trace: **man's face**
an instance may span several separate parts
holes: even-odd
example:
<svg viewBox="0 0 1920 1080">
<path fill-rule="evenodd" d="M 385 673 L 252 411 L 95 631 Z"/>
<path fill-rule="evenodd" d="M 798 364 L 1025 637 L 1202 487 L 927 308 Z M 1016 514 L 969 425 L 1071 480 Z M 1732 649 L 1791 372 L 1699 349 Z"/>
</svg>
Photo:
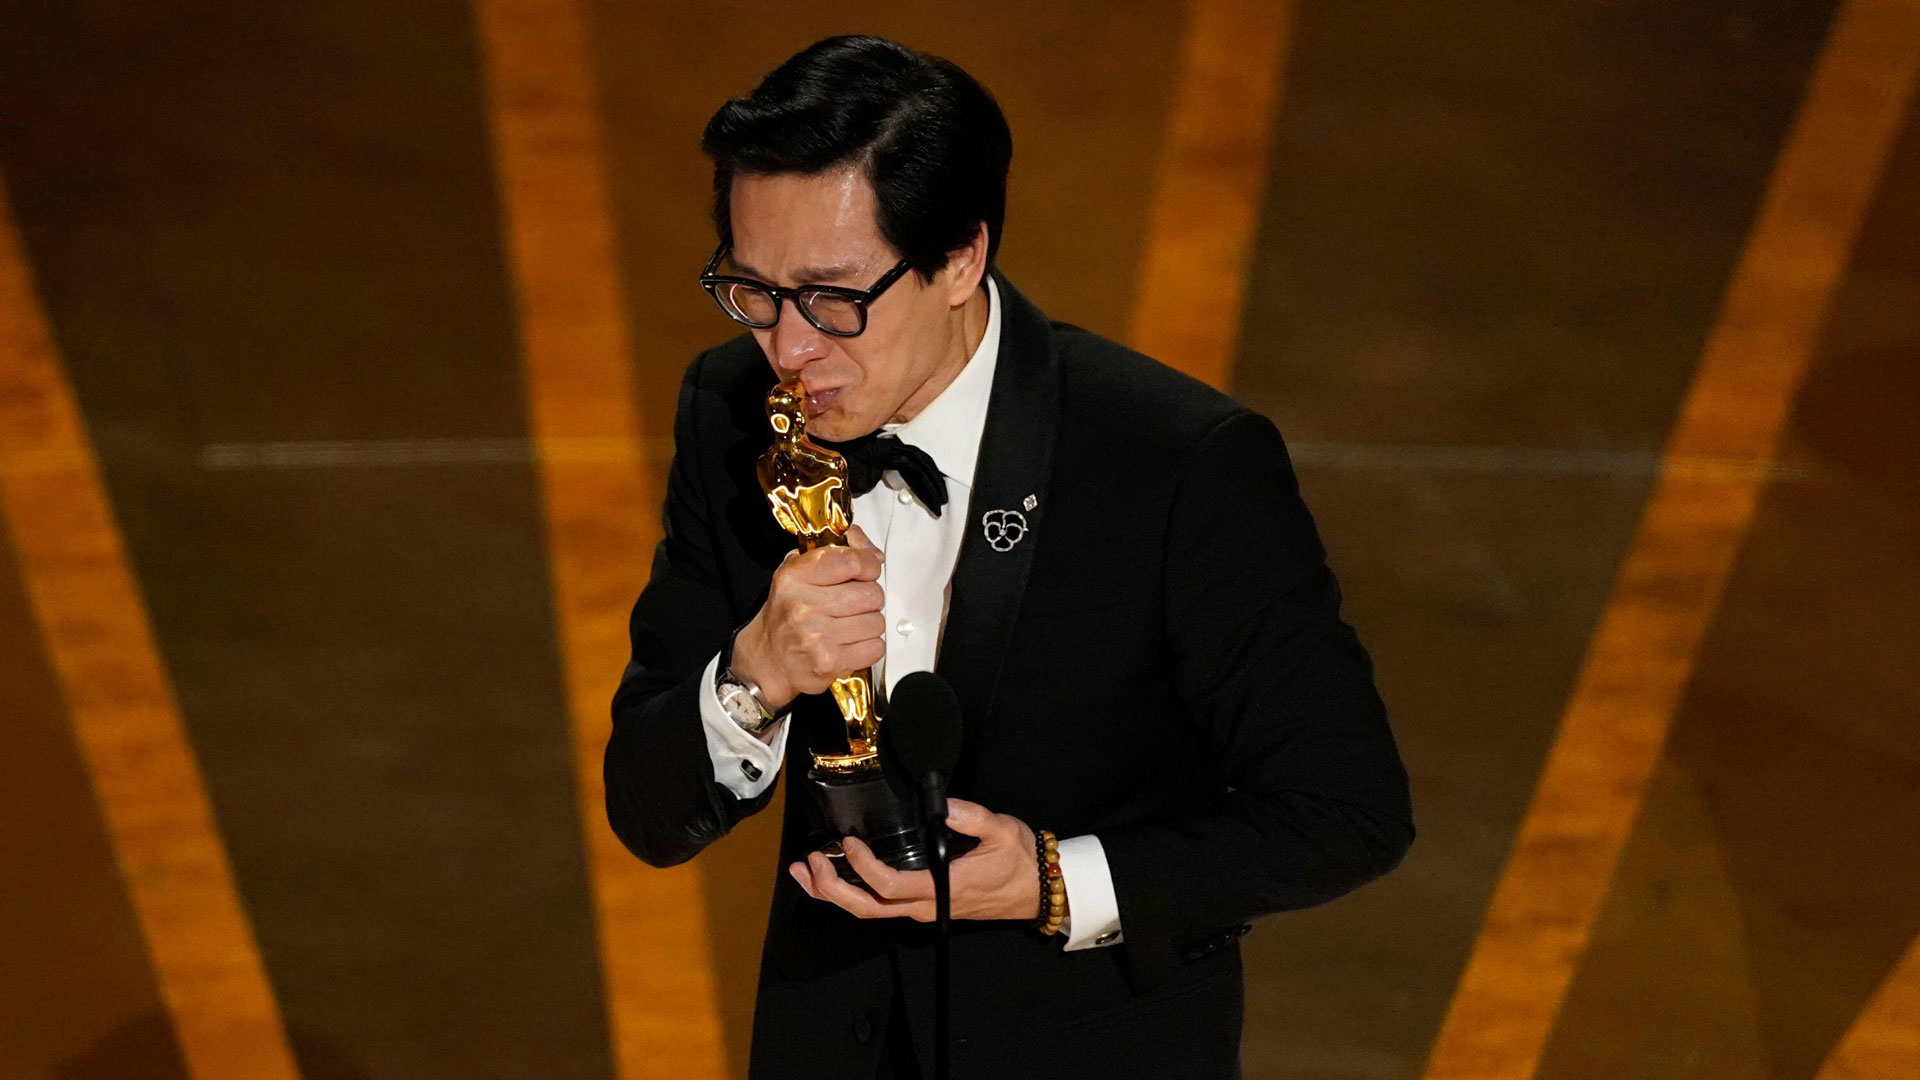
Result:
<svg viewBox="0 0 1920 1080">
<path fill-rule="evenodd" d="M 835 442 L 871 433 L 889 420 L 910 418 L 937 393 L 925 391 L 952 343 L 952 263 L 928 284 L 909 271 L 869 306 L 865 332 L 851 339 L 826 334 L 808 323 L 791 299 L 783 301 L 777 325 L 752 332 L 781 382 L 799 377 L 807 393 L 808 433 Z M 732 263 L 739 273 L 780 287 L 820 284 L 868 290 L 900 257 L 879 234 L 873 190 L 859 168 L 850 166 L 815 175 L 740 175 L 731 187 Z"/>
</svg>

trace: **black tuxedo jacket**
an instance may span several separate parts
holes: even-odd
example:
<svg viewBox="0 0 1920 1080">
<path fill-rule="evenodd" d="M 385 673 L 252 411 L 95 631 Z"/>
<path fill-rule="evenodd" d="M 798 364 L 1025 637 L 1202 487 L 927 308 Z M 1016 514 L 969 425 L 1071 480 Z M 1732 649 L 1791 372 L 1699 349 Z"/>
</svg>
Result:
<svg viewBox="0 0 1920 1080">
<path fill-rule="evenodd" d="M 1121 945 L 1069 953 L 1022 922 L 958 922 L 952 942 L 954 1077 L 1220 1077 L 1237 1075 L 1242 996 L 1237 939 L 1256 915 L 1324 903 L 1392 869 L 1413 840 L 1408 786 L 1364 649 L 1339 613 L 1340 593 L 1275 426 L 1205 385 L 1083 330 L 1053 322 L 998 277 L 1003 309 L 999 357 L 938 666 L 962 701 L 966 741 L 951 792 L 1065 837 L 1096 833 L 1109 861 L 1125 934 Z M 616 695 L 605 770 L 609 822 L 639 857 L 661 867 L 686 860 L 769 800 L 740 801 L 714 781 L 697 706 L 704 666 L 766 598 L 772 571 L 794 543 L 774 522 L 752 467 L 770 441 L 763 401 L 775 378 L 756 344 L 746 336 L 699 355 L 681 387 L 662 541 L 631 621 L 633 655 Z M 931 928 L 905 920 L 862 921 L 806 896 L 783 869 L 818 840 L 810 791 L 790 795 L 755 1012 L 753 1078 L 872 1077 L 897 992 L 922 1062 L 931 1061 Z M 824 694 L 797 709 L 784 773 L 844 736 Z M 992 511 L 1018 511 L 1026 526 L 1013 545 L 990 543 L 982 520 Z"/>
</svg>

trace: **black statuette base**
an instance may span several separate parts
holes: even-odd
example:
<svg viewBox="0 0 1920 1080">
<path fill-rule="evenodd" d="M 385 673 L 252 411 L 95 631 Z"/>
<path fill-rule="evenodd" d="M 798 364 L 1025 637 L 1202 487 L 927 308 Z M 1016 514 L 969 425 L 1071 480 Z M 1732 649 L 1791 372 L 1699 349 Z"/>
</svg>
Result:
<svg viewBox="0 0 1920 1080">
<path fill-rule="evenodd" d="M 933 851 L 915 806 L 901 798 L 878 769 L 852 774 L 830 773 L 813 766 L 807 774 L 824 816 L 826 833 L 822 848 L 832 859 L 841 878 L 857 884 L 862 880 L 841 852 L 839 839 L 846 836 L 858 837 L 886 864 L 899 870 L 925 870 L 931 867 Z M 973 837 L 956 836 L 949 842 L 950 858 L 956 858 L 977 843 Z"/>
</svg>

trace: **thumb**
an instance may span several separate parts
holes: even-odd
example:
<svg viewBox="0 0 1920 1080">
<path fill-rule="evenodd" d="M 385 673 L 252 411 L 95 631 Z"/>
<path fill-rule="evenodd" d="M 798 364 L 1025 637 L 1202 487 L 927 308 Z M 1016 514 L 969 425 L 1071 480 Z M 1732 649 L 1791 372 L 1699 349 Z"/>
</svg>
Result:
<svg viewBox="0 0 1920 1080">
<path fill-rule="evenodd" d="M 948 808 L 947 825 L 955 832 L 974 837 L 984 837 L 995 815 L 982 805 L 957 798 L 948 798 Z"/>
<path fill-rule="evenodd" d="M 847 534 L 849 545 L 857 549 L 871 551 L 884 562 L 885 556 L 884 550 L 875 545 L 861 527 L 856 524 L 850 527 Z"/>
</svg>

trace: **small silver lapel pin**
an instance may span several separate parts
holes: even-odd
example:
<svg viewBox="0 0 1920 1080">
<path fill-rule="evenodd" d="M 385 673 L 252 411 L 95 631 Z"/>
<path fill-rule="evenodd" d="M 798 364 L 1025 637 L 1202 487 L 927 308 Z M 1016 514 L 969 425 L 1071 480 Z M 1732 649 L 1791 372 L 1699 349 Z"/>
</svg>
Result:
<svg viewBox="0 0 1920 1080">
<path fill-rule="evenodd" d="M 991 547 L 998 552 L 1010 551 L 1026 534 L 1029 528 L 1023 514 L 1015 510 L 991 510 L 983 514 L 982 521 L 984 535 Z"/>
<path fill-rule="evenodd" d="M 1026 511 L 1032 511 L 1037 505 L 1038 500 L 1035 495 L 1030 494 L 1024 498 L 1023 507 Z"/>
</svg>

